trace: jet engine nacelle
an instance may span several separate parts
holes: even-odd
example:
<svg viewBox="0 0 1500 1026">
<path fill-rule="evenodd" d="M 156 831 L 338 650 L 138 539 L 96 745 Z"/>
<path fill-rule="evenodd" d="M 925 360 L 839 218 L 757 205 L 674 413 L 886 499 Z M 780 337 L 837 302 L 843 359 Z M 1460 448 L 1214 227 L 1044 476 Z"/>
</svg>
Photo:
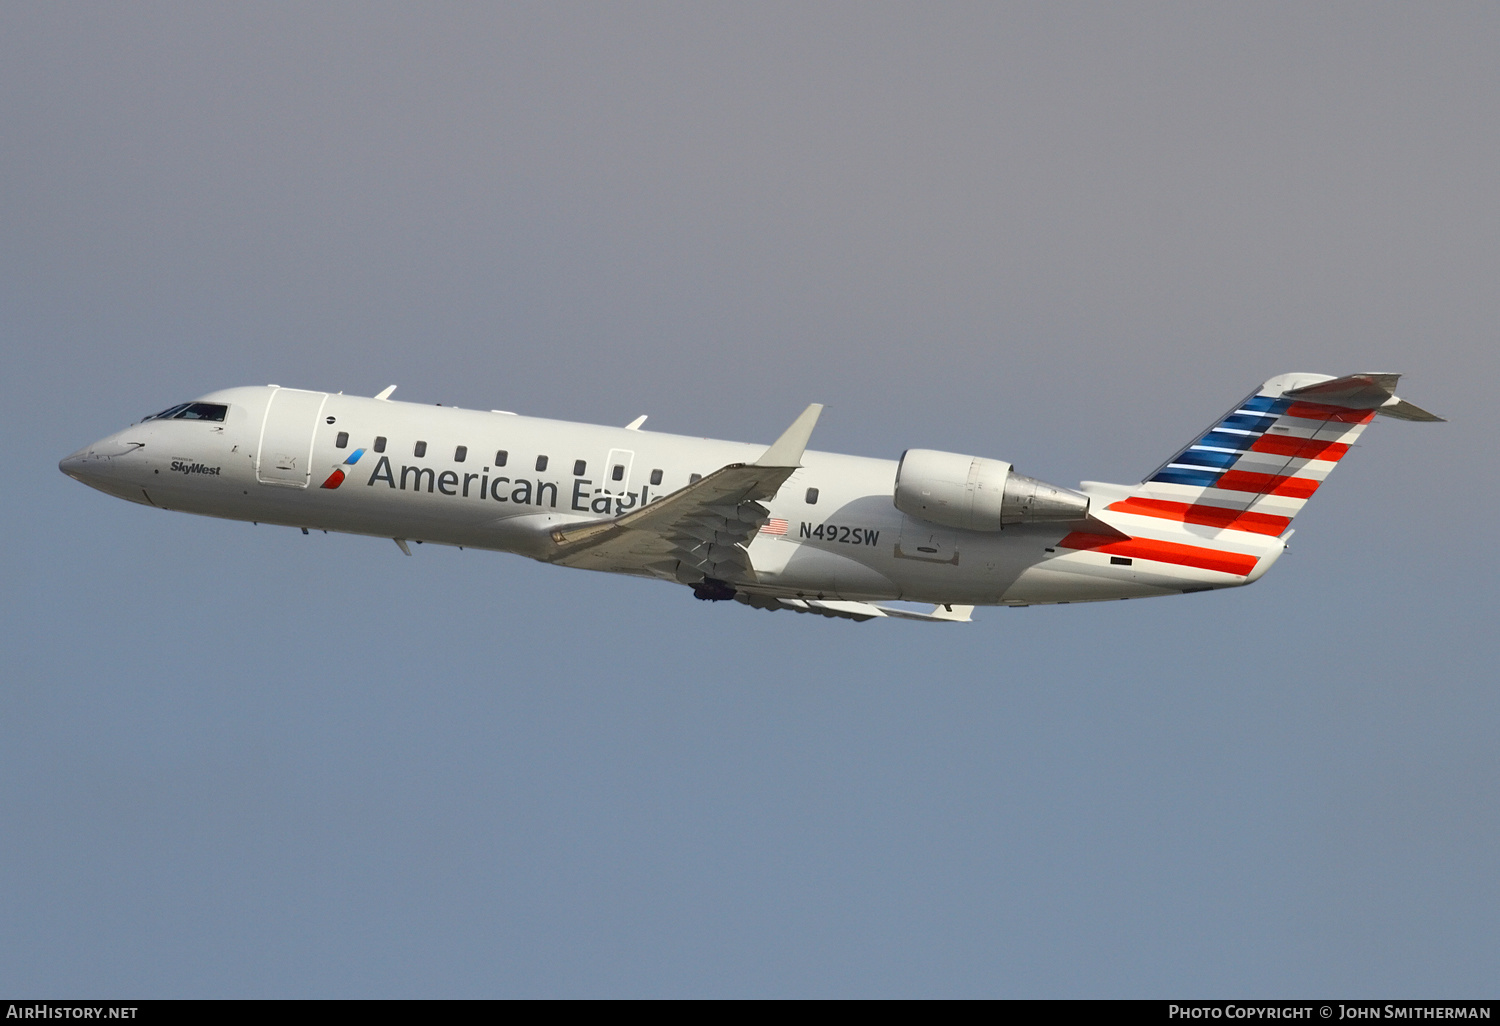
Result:
<svg viewBox="0 0 1500 1026">
<path fill-rule="evenodd" d="M 904 453 L 897 470 L 894 503 L 897 509 L 911 516 L 958 529 L 978 531 L 999 531 L 1005 526 L 1030 523 L 1071 521 L 1084 518 L 1089 510 L 1088 496 L 1016 473 L 1008 462 L 931 450 L 909 449 Z"/>
</svg>

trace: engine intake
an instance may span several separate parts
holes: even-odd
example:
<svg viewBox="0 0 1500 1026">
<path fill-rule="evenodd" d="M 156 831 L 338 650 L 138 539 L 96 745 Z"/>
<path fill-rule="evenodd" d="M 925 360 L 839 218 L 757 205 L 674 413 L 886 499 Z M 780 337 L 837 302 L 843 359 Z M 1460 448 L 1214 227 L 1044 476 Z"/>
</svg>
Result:
<svg viewBox="0 0 1500 1026">
<path fill-rule="evenodd" d="M 1086 517 L 1090 505 L 1088 496 L 1016 473 L 1008 462 L 931 450 L 909 449 L 904 453 L 897 471 L 893 504 L 910 516 L 962 530 L 999 531 L 1005 526 L 1032 523 L 1073 521 Z"/>
</svg>

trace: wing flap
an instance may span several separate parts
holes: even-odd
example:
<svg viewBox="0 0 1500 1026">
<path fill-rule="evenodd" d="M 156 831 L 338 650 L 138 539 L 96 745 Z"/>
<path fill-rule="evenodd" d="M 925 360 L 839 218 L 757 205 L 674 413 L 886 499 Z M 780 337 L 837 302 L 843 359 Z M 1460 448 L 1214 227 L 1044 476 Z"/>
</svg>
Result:
<svg viewBox="0 0 1500 1026">
<path fill-rule="evenodd" d="M 708 578 L 728 582 L 753 583 L 756 575 L 746 547 L 770 515 L 762 500 L 770 500 L 799 465 L 823 406 L 811 403 L 754 464 L 732 463 L 642 508 L 612 519 L 567 525 L 550 531 L 556 550 L 550 561 L 582 568 L 646 572 L 692 584 Z"/>
<path fill-rule="evenodd" d="M 786 610 L 835 618 L 849 619 L 861 622 L 878 618 L 906 619 L 924 622 L 971 622 L 972 605 L 939 604 L 929 613 L 895 607 L 855 601 L 780 597 L 740 591 L 734 595 L 735 600 L 752 607 L 772 611 Z"/>
<path fill-rule="evenodd" d="M 550 561 L 582 568 L 648 573 L 695 584 L 707 578 L 725 582 L 755 583 L 756 577 L 747 546 L 770 515 L 763 501 L 771 499 L 799 465 L 823 406 L 811 403 L 755 463 L 732 463 L 642 508 L 612 519 L 577 523 L 553 529 L 549 534 L 556 548 Z"/>
<path fill-rule="evenodd" d="M 729 581 L 754 581 L 754 574 L 746 546 L 770 515 L 760 500 L 771 498 L 796 468 L 733 463 L 649 505 L 613 519 L 556 528 L 550 533 L 558 550 L 552 561 L 565 565 L 597 569 L 633 565 L 656 572 L 664 562 L 674 562 L 673 578 L 691 581 L 707 577 Z"/>
</svg>

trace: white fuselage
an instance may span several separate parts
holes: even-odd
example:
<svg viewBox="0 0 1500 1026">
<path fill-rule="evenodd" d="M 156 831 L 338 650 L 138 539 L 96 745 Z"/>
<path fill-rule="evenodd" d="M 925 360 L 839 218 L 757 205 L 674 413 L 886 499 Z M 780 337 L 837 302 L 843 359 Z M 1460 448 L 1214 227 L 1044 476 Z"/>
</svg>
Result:
<svg viewBox="0 0 1500 1026">
<path fill-rule="evenodd" d="M 227 389 L 202 398 L 229 408 L 222 422 L 147 419 L 63 460 L 64 472 L 111 495 L 163 508 L 239 520 L 511 552 L 549 562 L 557 550 L 550 532 L 561 526 L 610 518 L 658 500 L 729 464 L 754 462 L 766 449 L 759 445 L 268 386 Z M 1282 542 L 1268 537 L 1249 577 L 1165 564 L 1120 565 L 1105 554 L 1056 547 L 1073 526 L 1022 525 L 991 532 L 954 530 L 908 516 L 892 505 L 896 461 L 809 451 L 768 506 L 772 519 L 748 545 L 761 593 L 839 599 L 1012 605 L 1153 596 L 1242 584 L 1259 577 L 1281 551 Z M 643 568 L 621 565 L 609 569 L 650 576 Z"/>
</svg>

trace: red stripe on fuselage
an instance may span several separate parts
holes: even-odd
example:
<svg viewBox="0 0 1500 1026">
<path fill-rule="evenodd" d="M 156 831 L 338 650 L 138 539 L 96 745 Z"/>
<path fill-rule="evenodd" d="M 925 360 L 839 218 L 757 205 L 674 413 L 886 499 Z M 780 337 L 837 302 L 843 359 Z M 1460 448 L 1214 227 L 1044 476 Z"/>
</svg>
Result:
<svg viewBox="0 0 1500 1026">
<path fill-rule="evenodd" d="M 327 489 L 336 489 L 345 480 L 345 475 L 341 469 L 335 469 L 320 487 Z"/>
<path fill-rule="evenodd" d="M 1154 517 L 1188 523 L 1273 536 L 1280 536 L 1291 522 L 1290 517 L 1190 503 L 1133 497 L 1108 505 L 1107 510 Z"/>
<path fill-rule="evenodd" d="M 1271 494 L 1306 499 L 1318 489 L 1319 482 L 1308 478 L 1230 470 L 1224 473 L 1213 486 L 1218 489 L 1263 494 Z"/>
<path fill-rule="evenodd" d="M 1122 540 L 1107 536 L 1073 532 L 1058 543 L 1060 547 L 1082 550 L 1090 550 L 1117 556 L 1146 559 L 1247 577 L 1259 561 L 1255 556 L 1169 542 L 1138 538 Z"/>
</svg>

